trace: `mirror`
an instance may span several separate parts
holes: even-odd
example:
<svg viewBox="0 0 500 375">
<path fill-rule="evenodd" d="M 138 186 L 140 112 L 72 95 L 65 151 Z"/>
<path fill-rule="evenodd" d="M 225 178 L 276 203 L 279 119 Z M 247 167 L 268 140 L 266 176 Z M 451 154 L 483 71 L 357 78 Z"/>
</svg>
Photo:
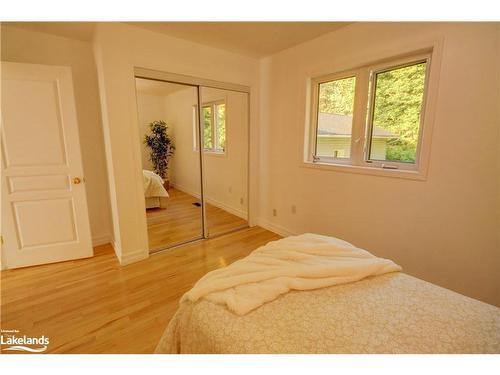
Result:
<svg viewBox="0 0 500 375">
<path fill-rule="evenodd" d="M 208 237 L 212 237 L 248 226 L 248 143 L 249 99 L 247 93 L 206 87 L 200 87 L 200 101 L 202 105 L 203 159 L 203 178 L 206 228 Z"/>
<path fill-rule="evenodd" d="M 142 157 L 142 170 L 148 234 L 150 252 L 160 250 L 194 240 L 203 238 L 203 214 L 201 180 L 201 158 L 198 143 L 199 134 L 196 111 L 198 100 L 198 87 L 168 82 L 136 78 L 136 87 L 138 114 L 138 130 L 140 134 Z"/>
</svg>

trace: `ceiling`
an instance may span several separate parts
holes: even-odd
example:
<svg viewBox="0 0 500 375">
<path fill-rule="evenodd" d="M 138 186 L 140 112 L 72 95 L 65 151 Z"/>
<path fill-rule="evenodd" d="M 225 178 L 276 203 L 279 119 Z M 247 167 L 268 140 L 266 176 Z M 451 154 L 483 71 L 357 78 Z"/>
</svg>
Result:
<svg viewBox="0 0 500 375">
<path fill-rule="evenodd" d="M 348 22 L 134 22 L 133 25 L 153 31 L 184 39 L 256 58 L 267 56 L 327 33 L 336 30 L 349 24 Z"/>
<path fill-rule="evenodd" d="M 2 25 L 8 25 L 25 29 L 42 32 L 55 35 L 84 41 L 88 41 L 92 40 L 95 23 L 93 22 L 2 22 Z"/>
<path fill-rule="evenodd" d="M 348 25 L 350 22 L 129 22 L 129 24 L 152 31 L 237 53 L 256 58 L 267 56 Z M 87 41 L 91 41 L 95 24 L 95 22 L 9 22 L 10 25 L 70 38 Z"/>
</svg>

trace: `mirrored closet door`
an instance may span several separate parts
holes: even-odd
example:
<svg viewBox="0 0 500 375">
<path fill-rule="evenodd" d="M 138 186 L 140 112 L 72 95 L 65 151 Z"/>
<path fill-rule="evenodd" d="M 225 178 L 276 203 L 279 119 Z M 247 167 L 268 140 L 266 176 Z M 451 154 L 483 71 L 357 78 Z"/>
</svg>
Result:
<svg viewBox="0 0 500 375">
<path fill-rule="evenodd" d="M 135 78 L 138 115 L 138 130 L 140 134 L 145 211 L 150 252 L 171 248 L 191 241 L 212 237 L 247 227 L 249 200 L 248 184 L 249 140 L 249 97 L 248 92 L 223 89 L 224 83 L 209 87 L 189 82 L 182 83 L 171 80 L 140 76 Z"/>
<path fill-rule="evenodd" d="M 200 101 L 202 105 L 203 170 L 203 176 L 206 236 L 211 237 L 246 227 L 248 223 L 248 151 L 249 143 L 248 134 L 249 106 L 247 93 L 208 87 L 200 87 Z"/>
<path fill-rule="evenodd" d="M 175 246 L 204 237 L 201 172 L 201 155 L 198 146 L 199 129 L 197 123 L 198 87 L 194 86 L 140 78 L 135 78 L 138 114 L 138 130 L 140 134 L 142 157 L 142 169 L 149 247 L 151 252 Z"/>
</svg>

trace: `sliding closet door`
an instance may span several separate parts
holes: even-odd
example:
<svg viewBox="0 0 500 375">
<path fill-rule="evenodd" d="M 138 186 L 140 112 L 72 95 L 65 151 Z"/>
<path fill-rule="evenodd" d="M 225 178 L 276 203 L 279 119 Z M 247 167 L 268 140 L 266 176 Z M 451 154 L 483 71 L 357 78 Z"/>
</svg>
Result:
<svg viewBox="0 0 500 375">
<path fill-rule="evenodd" d="M 160 250 L 198 239 L 203 238 L 203 215 L 201 179 L 201 153 L 199 145 L 198 104 L 198 87 L 161 81 L 136 78 L 136 83 L 138 110 L 138 128 L 140 132 L 146 213 L 150 251 Z"/>
<path fill-rule="evenodd" d="M 248 153 L 249 143 L 248 134 L 249 108 L 248 93 L 204 87 L 200 87 L 201 97 L 200 95 L 202 122 L 201 120 L 203 143 L 203 177 L 205 212 L 205 234 L 210 237 L 248 226 Z"/>
</svg>

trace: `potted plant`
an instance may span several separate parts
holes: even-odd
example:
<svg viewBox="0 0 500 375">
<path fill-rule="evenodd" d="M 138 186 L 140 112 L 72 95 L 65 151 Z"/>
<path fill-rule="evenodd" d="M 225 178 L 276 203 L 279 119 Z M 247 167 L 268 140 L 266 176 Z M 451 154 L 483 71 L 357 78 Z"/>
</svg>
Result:
<svg viewBox="0 0 500 375">
<path fill-rule="evenodd" d="M 167 190 L 169 189 L 168 171 L 170 158 L 174 154 L 175 148 L 172 138 L 168 135 L 168 127 L 166 123 L 160 120 L 161 121 L 154 121 L 149 124 L 151 134 L 146 134 L 144 138 L 144 144 L 150 148 L 150 160 L 153 164 L 154 172 L 158 174 L 164 181 L 164 185 Z"/>
</svg>

